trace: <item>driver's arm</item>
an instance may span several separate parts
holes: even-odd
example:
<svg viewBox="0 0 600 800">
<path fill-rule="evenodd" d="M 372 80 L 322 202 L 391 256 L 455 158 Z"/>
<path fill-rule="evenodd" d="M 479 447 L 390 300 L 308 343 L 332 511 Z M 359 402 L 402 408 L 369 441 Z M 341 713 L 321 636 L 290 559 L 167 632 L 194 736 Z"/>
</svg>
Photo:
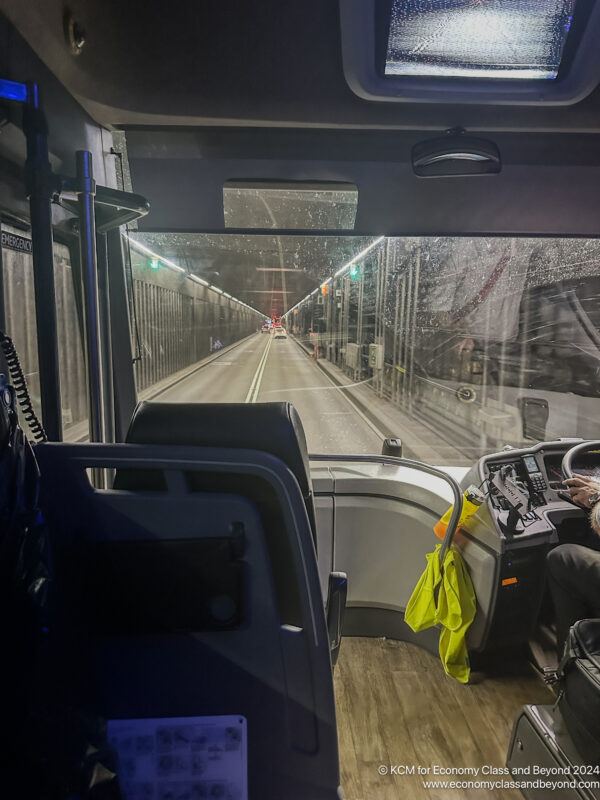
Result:
<svg viewBox="0 0 600 800">
<path fill-rule="evenodd" d="M 573 478 L 563 481 L 568 487 L 571 498 L 573 502 L 585 508 L 591 509 L 590 520 L 591 525 L 595 532 L 600 536 L 600 482 L 587 476 L 575 475 Z"/>
</svg>

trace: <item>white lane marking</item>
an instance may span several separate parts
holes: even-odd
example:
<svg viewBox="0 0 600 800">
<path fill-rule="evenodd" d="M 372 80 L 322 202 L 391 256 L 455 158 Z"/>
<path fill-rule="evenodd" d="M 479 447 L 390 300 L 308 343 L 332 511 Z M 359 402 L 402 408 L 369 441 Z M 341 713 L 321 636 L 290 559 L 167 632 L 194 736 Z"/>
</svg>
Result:
<svg viewBox="0 0 600 800">
<path fill-rule="evenodd" d="M 273 340 L 270 339 L 266 349 L 266 352 L 258 378 L 255 387 L 254 393 L 251 400 L 254 404 L 257 400 L 265 369 L 268 358 L 269 351 Z"/>
<path fill-rule="evenodd" d="M 232 366 L 234 362 L 228 361 L 214 361 L 216 362 L 212 362 L 209 366 Z"/>
<path fill-rule="evenodd" d="M 257 398 L 265 368 L 270 348 L 273 340 L 271 336 L 270 336 L 261 359 L 259 362 L 257 369 L 245 400 L 246 403 L 255 403 Z"/>
<path fill-rule="evenodd" d="M 246 345 L 253 341 L 258 334 L 252 334 L 228 346 L 227 346 L 221 354 L 215 354 L 190 367 L 183 370 L 184 374 L 180 374 L 179 377 L 171 378 L 170 382 L 161 388 L 148 387 L 141 395 L 140 399 L 149 400 L 153 400 L 160 397 L 165 394 L 172 391 L 177 387 L 200 376 L 200 372 L 216 360 L 225 356 L 238 355 L 238 348 L 243 352 Z"/>
</svg>

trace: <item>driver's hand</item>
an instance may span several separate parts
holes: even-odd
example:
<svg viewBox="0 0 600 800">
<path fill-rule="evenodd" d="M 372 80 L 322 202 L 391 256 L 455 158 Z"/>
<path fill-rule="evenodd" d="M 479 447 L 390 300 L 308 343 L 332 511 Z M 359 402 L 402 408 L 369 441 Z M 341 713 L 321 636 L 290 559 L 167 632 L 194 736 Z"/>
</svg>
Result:
<svg viewBox="0 0 600 800">
<path fill-rule="evenodd" d="M 592 508 L 588 498 L 595 492 L 600 491 L 600 482 L 586 476 L 576 475 L 572 478 L 564 481 L 568 488 L 571 499 L 573 502 L 585 508 Z"/>
</svg>

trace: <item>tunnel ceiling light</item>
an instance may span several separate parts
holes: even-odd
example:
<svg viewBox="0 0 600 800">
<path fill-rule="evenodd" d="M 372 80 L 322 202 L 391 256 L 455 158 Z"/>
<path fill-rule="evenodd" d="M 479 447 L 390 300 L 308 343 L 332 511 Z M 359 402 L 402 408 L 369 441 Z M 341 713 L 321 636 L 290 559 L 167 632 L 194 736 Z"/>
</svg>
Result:
<svg viewBox="0 0 600 800">
<path fill-rule="evenodd" d="M 206 281 L 194 274 L 190 274 L 190 279 L 204 286 L 210 286 L 209 282 Z"/>
<path fill-rule="evenodd" d="M 477 0 L 468 3 L 462 0 L 393 0 L 385 66 L 385 76 L 417 76 L 543 80 L 557 77 L 575 6 L 575 0 Z"/>
</svg>

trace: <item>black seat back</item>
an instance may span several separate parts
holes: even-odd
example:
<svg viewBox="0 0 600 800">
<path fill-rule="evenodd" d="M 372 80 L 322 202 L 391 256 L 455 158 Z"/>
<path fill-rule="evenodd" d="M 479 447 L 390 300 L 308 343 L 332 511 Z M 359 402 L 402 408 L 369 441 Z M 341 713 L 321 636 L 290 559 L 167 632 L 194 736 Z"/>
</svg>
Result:
<svg viewBox="0 0 600 800">
<path fill-rule="evenodd" d="M 50 546 L 56 573 L 58 611 L 53 627 L 54 640 L 60 642 L 62 692 L 72 705 L 108 720 L 109 741 L 125 739 L 158 735 L 160 726 L 185 731 L 208 728 L 220 717 L 248 750 L 248 796 L 273 800 L 333 800 L 338 797 L 339 777 L 331 660 L 311 531 L 298 481 L 280 459 L 263 452 L 225 448 L 136 444 L 102 445 L 43 444 L 38 448 L 42 477 L 42 498 L 51 529 Z M 115 469 L 123 482 L 149 477 L 154 487 L 102 491 L 94 489 L 87 480 L 88 469 Z M 198 763 L 199 796 L 209 796 L 210 774 L 203 774 L 204 749 L 183 754 Z M 122 760 L 118 776 L 126 785 L 129 774 Z M 174 769 L 170 752 L 165 755 L 165 769 Z M 227 740 L 214 745 L 228 754 Z"/>
<path fill-rule="evenodd" d="M 306 436 L 298 413 L 291 403 L 282 402 L 251 404 L 239 403 L 171 403 L 141 402 L 136 409 L 126 437 L 127 443 L 218 447 L 261 451 L 277 457 L 289 468 L 298 483 L 303 497 L 314 538 L 316 543 L 315 517 Z M 128 471 L 117 474 L 114 486 L 121 489 L 158 488 L 149 474 Z"/>
</svg>

